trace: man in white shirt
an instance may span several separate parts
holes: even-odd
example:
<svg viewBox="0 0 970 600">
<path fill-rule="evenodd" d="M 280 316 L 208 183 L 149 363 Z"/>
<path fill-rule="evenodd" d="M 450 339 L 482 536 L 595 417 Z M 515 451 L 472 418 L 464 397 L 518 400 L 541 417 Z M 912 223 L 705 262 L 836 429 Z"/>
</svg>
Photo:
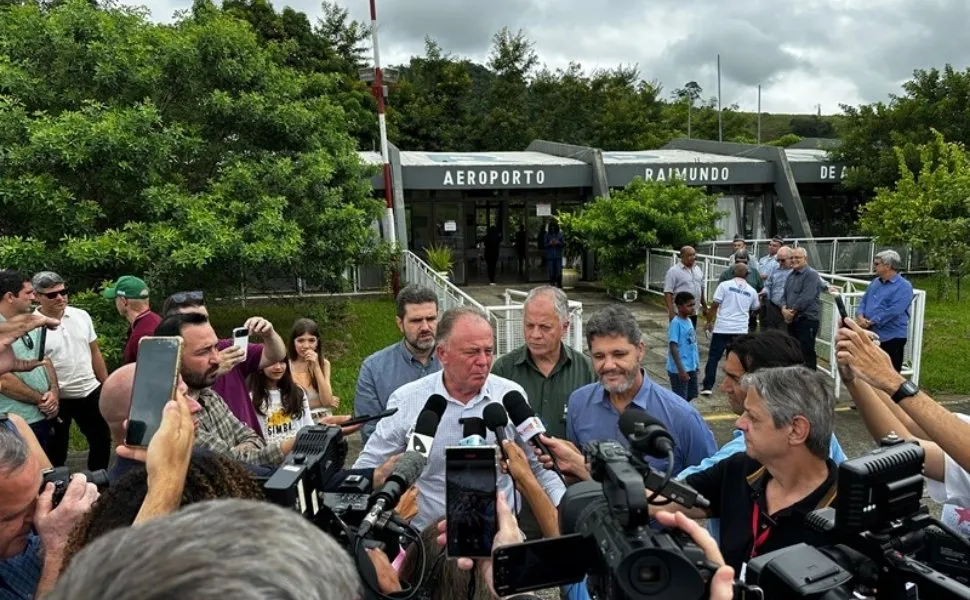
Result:
<svg viewBox="0 0 970 600">
<path fill-rule="evenodd" d="M 707 329 L 714 332 L 711 338 L 701 395 L 711 395 L 715 383 L 718 364 L 728 345 L 737 337 L 748 333 L 749 321 L 752 311 L 756 311 L 760 306 L 757 290 L 747 281 L 748 267 L 745 263 L 735 263 L 732 268 L 732 278 L 719 284 L 715 291 L 713 301 L 709 310 Z"/>
<path fill-rule="evenodd" d="M 669 268 L 665 275 L 663 291 L 668 314 L 668 320 L 673 320 L 676 315 L 674 299 L 679 292 L 689 292 L 695 299 L 695 314 L 691 316 L 692 325 L 696 328 L 697 324 L 697 315 L 706 313 L 707 308 L 704 281 L 704 273 L 696 264 L 697 251 L 692 246 L 684 246 L 680 253 L 680 262 Z"/>
<path fill-rule="evenodd" d="M 426 468 L 416 484 L 418 492 L 418 514 L 411 522 L 420 529 L 445 515 L 445 447 L 458 445 L 462 437 L 462 427 L 458 420 L 467 417 L 482 417 L 484 407 L 490 403 L 500 403 L 507 392 L 514 390 L 525 395 L 522 387 L 516 383 L 490 373 L 493 360 L 494 346 L 492 327 L 483 314 L 473 307 L 450 308 L 438 320 L 436 353 L 442 366 L 442 370 L 400 387 L 389 398 L 387 407 L 400 409 L 397 413 L 380 421 L 354 465 L 354 469 L 377 467 L 405 449 L 408 438 L 429 396 L 440 393 L 448 401 L 435 436 Z M 533 472 L 554 503 L 558 504 L 565 491 L 565 486 L 554 473 L 543 469 L 532 451 L 526 451 Z M 498 473 L 498 485 L 511 501 L 515 492 L 513 482 L 507 474 Z M 507 437 L 525 448 L 525 444 L 510 423 L 505 429 Z M 495 443 L 494 433 L 489 431 L 486 438 L 491 443 Z"/>
<path fill-rule="evenodd" d="M 107 377 L 107 368 L 99 347 L 91 317 L 86 311 L 68 305 L 69 291 L 62 277 L 52 271 L 43 271 L 34 275 L 32 282 L 40 307 L 35 312 L 60 320 L 60 325 L 46 334 L 45 356 L 50 359 L 54 367 L 59 385 L 59 412 L 53 423 L 53 431 L 47 445 L 48 456 L 55 467 L 65 465 L 72 420 L 76 421 L 80 430 L 87 440 L 89 449 L 87 465 L 90 470 L 107 468 L 111 454 L 111 438 L 110 431 L 99 410 L 101 384 Z"/>
</svg>

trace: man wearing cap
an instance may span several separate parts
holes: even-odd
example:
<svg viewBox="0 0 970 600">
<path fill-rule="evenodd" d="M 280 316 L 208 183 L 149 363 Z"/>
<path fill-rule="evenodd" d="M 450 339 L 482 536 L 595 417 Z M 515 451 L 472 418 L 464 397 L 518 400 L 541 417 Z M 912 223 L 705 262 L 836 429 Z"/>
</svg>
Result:
<svg viewBox="0 0 970 600">
<path fill-rule="evenodd" d="M 152 335 L 156 328 L 162 320 L 159 315 L 151 311 L 149 301 L 149 289 L 144 280 L 135 276 L 126 275 L 119 278 L 116 283 L 103 291 L 103 296 L 108 299 L 113 299 L 118 312 L 127 319 L 130 325 L 128 337 L 123 353 L 123 363 L 136 362 L 139 341 L 143 337 Z"/>
<path fill-rule="evenodd" d="M 47 446 L 48 455 L 54 467 L 65 465 L 72 421 L 76 421 L 81 432 L 87 440 L 89 448 L 87 466 L 89 470 L 105 469 L 108 465 L 111 453 L 110 431 L 99 410 L 100 386 L 107 377 L 107 368 L 99 346 L 91 317 L 86 311 L 69 305 L 69 291 L 62 277 L 51 271 L 43 271 L 34 275 L 32 282 L 39 307 L 35 313 L 60 320 L 60 325 L 46 334 L 45 355 L 52 362 L 59 385 L 59 415 L 53 422 L 53 430 Z"/>
</svg>

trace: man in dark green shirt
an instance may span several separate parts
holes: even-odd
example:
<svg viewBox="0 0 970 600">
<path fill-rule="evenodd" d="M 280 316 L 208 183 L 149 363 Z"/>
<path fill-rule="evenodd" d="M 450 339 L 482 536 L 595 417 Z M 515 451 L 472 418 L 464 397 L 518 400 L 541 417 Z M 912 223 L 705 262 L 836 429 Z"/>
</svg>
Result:
<svg viewBox="0 0 970 600">
<path fill-rule="evenodd" d="M 526 344 L 495 361 L 491 372 L 520 384 L 525 390 L 530 404 L 542 421 L 549 435 L 564 438 L 566 434 L 566 409 L 569 397 L 575 390 L 596 380 L 589 359 L 582 353 L 562 343 L 569 324 L 568 298 L 561 289 L 550 286 L 542 286 L 532 290 L 525 301 L 523 311 L 523 332 Z"/>
</svg>

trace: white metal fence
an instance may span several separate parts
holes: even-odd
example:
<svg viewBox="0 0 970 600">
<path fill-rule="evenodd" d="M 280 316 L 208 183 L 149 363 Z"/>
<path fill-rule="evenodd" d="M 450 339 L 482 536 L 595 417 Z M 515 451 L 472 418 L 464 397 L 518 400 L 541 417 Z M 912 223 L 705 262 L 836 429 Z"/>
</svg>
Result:
<svg viewBox="0 0 970 600">
<path fill-rule="evenodd" d="M 496 358 L 505 354 L 524 344 L 523 319 L 523 302 L 527 292 L 509 289 L 505 290 L 505 305 L 484 306 L 433 269 L 411 251 L 405 251 L 404 256 L 404 280 L 408 283 L 427 287 L 433 289 L 438 297 L 440 311 L 459 306 L 472 306 L 485 313 L 492 325 L 496 340 L 495 353 Z M 578 350 L 583 351 L 583 338 L 582 303 L 570 300 L 570 324 L 568 338 L 564 342 Z"/>
<path fill-rule="evenodd" d="M 835 359 L 835 346 L 834 341 L 837 329 L 837 312 L 832 294 L 821 294 L 819 333 L 816 338 L 816 349 L 819 357 L 826 361 L 826 365 L 819 364 L 819 369 L 824 371 L 836 381 L 836 393 L 840 392 L 841 386 Z M 914 290 L 914 296 L 910 309 L 909 333 L 904 356 L 903 374 L 912 378 L 915 383 L 919 383 L 926 302 L 926 295 L 924 290 Z M 651 249 L 646 252 L 644 279 L 642 289 L 653 294 L 663 294 L 664 278 L 668 269 L 679 261 L 678 252 L 673 250 Z M 831 288 L 837 288 L 843 299 L 850 317 L 855 315 L 858 306 L 870 281 L 822 272 L 823 279 L 827 281 Z M 728 257 L 706 254 L 698 254 L 696 264 L 704 273 L 705 298 L 712 298 L 722 273 L 729 267 Z"/>
</svg>

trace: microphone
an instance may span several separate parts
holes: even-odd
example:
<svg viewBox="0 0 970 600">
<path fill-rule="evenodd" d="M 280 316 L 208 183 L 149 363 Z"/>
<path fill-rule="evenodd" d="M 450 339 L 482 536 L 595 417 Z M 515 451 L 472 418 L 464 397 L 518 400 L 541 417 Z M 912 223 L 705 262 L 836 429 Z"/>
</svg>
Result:
<svg viewBox="0 0 970 600">
<path fill-rule="evenodd" d="M 426 458 L 428 458 L 438 426 L 447 406 L 447 402 L 444 397 L 439 394 L 433 394 L 428 399 L 416 422 L 414 429 L 408 441 L 407 450 L 419 453 Z"/>
<path fill-rule="evenodd" d="M 369 512 L 362 521 L 357 533 L 358 537 L 364 537 L 373 527 L 383 512 L 394 508 L 404 493 L 417 481 L 427 464 L 427 457 L 415 451 L 406 451 L 397 461 L 392 472 L 388 477 L 381 489 L 371 496 L 373 503 Z"/>
<path fill-rule="evenodd" d="M 504 460 L 508 458 L 503 446 L 503 441 L 508 439 L 505 429 L 509 421 L 506 411 L 501 404 L 492 402 L 486 405 L 483 410 L 482 414 L 485 426 L 495 433 L 496 441 Z"/>
<path fill-rule="evenodd" d="M 619 428 L 624 435 L 629 440 L 631 447 L 644 454 L 657 458 L 667 458 L 673 451 L 675 443 L 672 437 L 663 424 L 646 412 L 638 408 L 631 408 L 624 411 L 619 420 Z"/>
<path fill-rule="evenodd" d="M 650 467 L 644 479 L 644 485 L 648 490 L 652 490 L 662 496 L 688 509 L 698 506 L 702 508 L 710 508 L 710 501 L 695 490 L 679 480 L 673 479 L 668 480 L 664 475 Z"/>
<path fill-rule="evenodd" d="M 542 454 L 552 457 L 552 466 L 555 473 L 563 480 L 565 479 L 555 459 L 554 455 L 540 438 L 540 434 L 545 433 L 545 428 L 542 422 L 537 416 L 522 394 L 516 390 L 511 390 L 503 396 L 502 402 L 511 420 L 515 425 L 518 434 L 524 441 L 528 442 L 535 448 L 539 449 Z"/>
<path fill-rule="evenodd" d="M 466 417 L 458 420 L 463 427 L 463 437 L 459 442 L 459 446 L 482 446 L 487 445 L 485 438 L 487 432 L 484 420 L 478 417 Z"/>
</svg>

